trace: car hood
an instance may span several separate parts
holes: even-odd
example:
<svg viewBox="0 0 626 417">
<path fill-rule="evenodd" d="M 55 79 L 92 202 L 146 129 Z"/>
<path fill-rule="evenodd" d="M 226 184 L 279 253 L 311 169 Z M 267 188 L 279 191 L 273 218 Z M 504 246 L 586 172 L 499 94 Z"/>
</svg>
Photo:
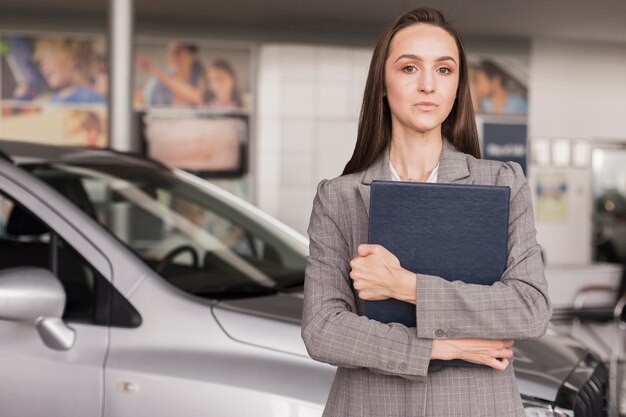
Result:
<svg viewBox="0 0 626 417">
<path fill-rule="evenodd" d="M 213 308 L 213 314 L 222 328 L 231 338 L 240 342 L 300 356 L 309 357 L 300 334 L 300 325 L 302 316 L 303 298 L 301 292 L 235 300 L 220 301 Z M 550 324 L 545 335 L 539 339 L 530 341 L 516 340 L 514 347 L 514 358 L 513 362 L 520 392 L 524 395 L 555 402 L 559 388 L 579 363 L 588 354 L 588 350 L 557 327 Z"/>
</svg>

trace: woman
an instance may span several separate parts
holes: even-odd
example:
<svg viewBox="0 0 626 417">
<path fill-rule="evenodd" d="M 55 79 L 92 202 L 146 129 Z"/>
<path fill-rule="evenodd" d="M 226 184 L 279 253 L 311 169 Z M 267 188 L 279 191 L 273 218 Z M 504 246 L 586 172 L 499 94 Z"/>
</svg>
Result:
<svg viewBox="0 0 626 417">
<path fill-rule="evenodd" d="M 208 67 L 207 72 L 208 87 L 205 99 L 206 105 L 210 107 L 226 110 L 234 110 L 243 107 L 243 100 L 238 86 L 237 79 L 234 69 L 228 60 L 221 59 L 217 59 Z"/>
<path fill-rule="evenodd" d="M 340 177 L 319 182 L 309 226 L 310 250 L 306 268 L 302 337 L 312 358 L 338 366 L 323 416 L 437 416 L 506 417 L 525 416 L 511 361 L 513 339 L 539 338 L 545 331 L 552 311 L 536 238 L 529 188 L 519 164 L 481 160 L 469 88 L 464 47 L 455 29 L 435 9 L 421 8 L 406 13 L 386 29 L 375 47 L 366 85 L 355 151 Z M 370 183 L 376 179 L 392 180 L 395 172 L 401 180 L 505 185 L 511 188 L 508 263 L 500 282 L 490 286 L 470 285 L 403 269 L 395 256 L 380 245 L 366 245 Z M 385 324 L 364 317 L 364 301 L 394 298 L 416 304 L 417 327 L 411 329 L 397 323 Z M 487 365 L 483 367 L 428 366 L 430 359 L 456 359 Z"/>
</svg>

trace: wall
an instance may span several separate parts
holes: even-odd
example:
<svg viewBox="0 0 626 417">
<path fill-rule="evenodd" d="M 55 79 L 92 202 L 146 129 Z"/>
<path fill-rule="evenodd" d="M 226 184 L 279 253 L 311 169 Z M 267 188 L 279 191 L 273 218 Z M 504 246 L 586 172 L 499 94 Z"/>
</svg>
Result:
<svg viewBox="0 0 626 417">
<path fill-rule="evenodd" d="M 315 46 L 298 44 L 266 44 L 261 46 L 258 59 L 259 77 L 257 83 L 257 130 L 255 147 L 257 204 L 260 208 L 277 217 L 300 232 L 306 232 L 317 185 L 321 179 L 339 176 L 354 148 L 358 118 L 371 52 L 367 48 Z"/>
<path fill-rule="evenodd" d="M 626 142 L 626 75 L 626 44 L 592 43 L 537 39 L 532 42 L 531 53 L 529 132 L 532 147 L 537 140 L 562 138 L 587 141 L 594 147 L 605 143 Z M 569 211 L 567 220 L 563 223 L 547 223 L 537 222 L 538 240 L 543 247 L 549 264 L 589 264 L 592 258 L 592 197 L 590 168 L 547 168 L 533 168 L 529 179 L 533 188 L 536 184 L 536 176 L 546 171 L 566 173 L 569 182 L 568 205 Z"/>
</svg>

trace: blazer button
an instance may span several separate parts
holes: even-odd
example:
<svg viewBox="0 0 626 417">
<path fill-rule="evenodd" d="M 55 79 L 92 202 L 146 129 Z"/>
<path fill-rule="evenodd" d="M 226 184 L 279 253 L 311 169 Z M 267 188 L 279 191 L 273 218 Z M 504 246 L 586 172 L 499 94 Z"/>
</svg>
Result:
<svg viewBox="0 0 626 417">
<path fill-rule="evenodd" d="M 444 336 L 445 334 L 444 330 L 442 329 L 437 329 L 435 332 L 435 336 L 440 337 Z"/>
<path fill-rule="evenodd" d="M 454 338 L 457 334 L 457 332 L 451 330 L 446 332 L 446 336 L 450 338 Z"/>
<path fill-rule="evenodd" d="M 402 361 L 399 365 L 399 370 L 403 371 L 407 371 L 408 367 L 407 363 L 403 362 Z"/>
<path fill-rule="evenodd" d="M 388 361 L 387 365 L 389 369 L 395 369 L 396 367 L 396 362 L 392 360 Z"/>
</svg>

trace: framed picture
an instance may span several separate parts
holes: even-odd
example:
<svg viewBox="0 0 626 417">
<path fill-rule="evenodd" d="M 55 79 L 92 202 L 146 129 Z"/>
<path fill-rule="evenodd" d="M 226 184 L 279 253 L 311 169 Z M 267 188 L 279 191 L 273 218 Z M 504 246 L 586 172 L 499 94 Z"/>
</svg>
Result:
<svg viewBox="0 0 626 417">
<path fill-rule="evenodd" d="M 197 114 L 158 111 L 144 114 L 144 138 L 146 155 L 163 163 L 168 166 L 183 169 L 207 176 L 216 177 L 241 177 L 247 170 L 249 124 L 247 115 L 197 113 Z"/>
<path fill-rule="evenodd" d="M 247 43 L 218 43 L 200 39 L 168 40 L 157 38 L 139 38 L 135 48 L 134 107 L 143 117 L 143 139 L 146 155 L 167 165 L 195 172 L 205 177 L 241 177 L 247 172 L 250 135 L 250 121 L 254 107 L 253 86 L 254 78 L 252 45 Z"/>
<path fill-rule="evenodd" d="M 525 55 L 508 55 L 492 53 L 470 53 L 468 57 L 469 78 L 471 94 L 475 113 L 480 114 L 487 114 L 524 115 L 528 113 L 528 77 L 530 66 L 529 57 Z"/>
<path fill-rule="evenodd" d="M 53 34 L 0 34 L 0 136 L 5 139 L 31 141 L 52 144 L 103 147 L 108 145 L 106 100 L 108 84 L 105 43 L 103 37 L 89 36 L 72 36 Z"/>
<path fill-rule="evenodd" d="M 168 108 L 185 109 L 204 109 L 208 111 L 241 113 L 248 114 L 252 108 L 253 62 L 251 45 L 246 43 L 216 43 L 201 39 L 168 41 L 156 38 L 140 38 L 135 47 L 135 75 L 134 100 L 135 108 L 148 110 Z"/>
</svg>

